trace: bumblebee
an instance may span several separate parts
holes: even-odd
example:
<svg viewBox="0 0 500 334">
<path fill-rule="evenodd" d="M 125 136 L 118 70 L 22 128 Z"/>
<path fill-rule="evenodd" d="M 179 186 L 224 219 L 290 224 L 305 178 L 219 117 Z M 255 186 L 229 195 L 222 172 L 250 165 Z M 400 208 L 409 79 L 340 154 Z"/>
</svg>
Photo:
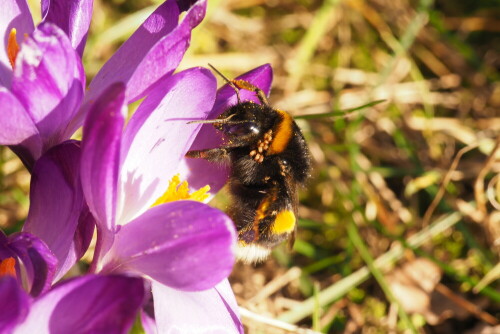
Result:
<svg viewBox="0 0 500 334">
<path fill-rule="evenodd" d="M 236 92 L 237 104 L 230 107 L 215 119 L 195 122 L 211 124 L 225 136 L 224 143 L 221 147 L 190 151 L 185 155 L 190 158 L 201 158 L 214 162 L 224 162 L 230 164 L 229 189 L 232 200 L 227 213 L 234 220 L 238 233 L 237 258 L 247 263 L 263 261 L 275 246 L 288 239 L 292 244 L 295 236 L 297 215 L 297 188 L 304 184 L 310 173 L 311 167 L 310 153 L 301 131 L 291 116 L 285 111 L 271 107 L 263 91 L 249 82 L 242 80 L 230 80 L 210 65 Z M 241 101 L 239 93 L 241 89 L 252 91 L 257 95 L 260 104 L 250 101 Z"/>
</svg>

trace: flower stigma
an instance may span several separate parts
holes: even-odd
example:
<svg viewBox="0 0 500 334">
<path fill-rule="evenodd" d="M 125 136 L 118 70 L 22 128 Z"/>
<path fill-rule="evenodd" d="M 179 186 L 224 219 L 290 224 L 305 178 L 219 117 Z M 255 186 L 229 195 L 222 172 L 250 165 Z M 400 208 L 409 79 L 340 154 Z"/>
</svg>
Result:
<svg viewBox="0 0 500 334">
<path fill-rule="evenodd" d="M 161 204 L 174 201 L 181 200 L 192 200 L 202 202 L 209 198 L 210 185 L 207 185 L 194 192 L 190 193 L 188 182 L 186 181 L 181 182 L 179 174 L 175 174 L 169 182 L 167 189 L 163 195 L 158 198 L 152 206 L 152 207 Z"/>
<path fill-rule="evenodd" d="M 11 276 L 15 278 L 16 278 L 15 264 L 16 262 L 14 258 L 10 257 L 0 261 L 0 277 L 7 276 Z"/>
<path fill-rule="evenodd" d="M 17 34 L 17 30 L 13 27 L 10 32 L 7 44 L 7 53 L 12 69 L 14 69 L 15 61 L 17 57 L 20 48 L 16 38 Z"/>
</svg>

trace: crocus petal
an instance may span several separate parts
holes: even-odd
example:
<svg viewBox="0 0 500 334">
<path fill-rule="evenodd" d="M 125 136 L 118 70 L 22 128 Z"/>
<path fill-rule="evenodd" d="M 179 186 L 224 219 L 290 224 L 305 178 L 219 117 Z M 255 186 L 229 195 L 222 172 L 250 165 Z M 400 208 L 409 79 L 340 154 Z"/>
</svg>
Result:
<svg viewBox="0 0 500 334">
<path fill-rule="evenodd" d="M 40 239 L 35 236 L 25 232 L 17 233 L 7 237 L 0 231 L 0 258 L 13 257 L 16 259 L 16 272 L 19 279 L 26 273 L 26 277 L 27 289 L 32 296 L 36 296 L 45 291 L 50 287 L 54 276 L 57 265 L 57 260 L 48 247 Z M 23 268 L 20 268 L 21 264 Z"/>
<path fill-rule="evenodd" d="M 119 193 L 123 195 L 120 202 L 121 213 L 118 223 L 129 221 L 143 212 L 149 207 L 164 193 L 172 176 L 177 173 L 178 162 L 182 159 L 195 138 L 201 126 L 194 124 L 185 124 L 191 119 L 199 119 L 205 117 L 211 109 L 215 99 L 216 81 L 210 71 L 202 68 L 193 68 L 164 79 L 143 102 L 130 120 L 124 134 L 122 150 L 122 157 L 125 156 L 121 172 L 120 189 Z"/>
<path fill-rule="evenodd" d="M 81 254 L 83 250 L 75 249 L 74 239 L 78 223 L 85 204 L 80 181 L 80 144 L 74 141 L 70 141 L 55 147 L 50 150 L 37 161 L 33 170 L 30 189 L 30 209 L 23 230 L 37 236 L 43 240 L 58 259 L 59 265 L 56 272 L 55 281 L 63 276 L 77 260 L 76 253 Z"/>
<path fill-rule="evenodd" d="M 38 131 L 33 121 L 17 98 L 6 88 L 0 86 L 0 106 L 2 106 L 2 111 L 0 114 L 0 145 L 16 145 L 28 140 L 29 138 L 38 139 L 38 154 L 40 154 L 41 143 Z M 37 147 L 32 148 L 35 152 Z"/>
<path fill-rule="evenodd" d="M 228 169 L 223 166 L 209 162 L 203 159 L 199 159 L 183 158 L 179 174 L 187 176 L 190 185 L 194 190 L 208 184 L 211 188 L 211 193 L 215 193 L 220 190 L 227 180 L 228 174 Z M 268 96 L 272 81 L 272 69 L 269 64 L 265 64 L 250 71 L 236 78 L 247 81 L 262 89 Z M 219 147 L 222 143 L 221 134 L 216 132 L 212 125 L 205 125 L 199 132 L 190 150 L 196 150 Z M 234 89 L 227 85 L 219 89 L 214 106 L 207 119 L 214 119 L 221 113 L 238 102 Z M 259 103 L 255 93 L 245 90 L 240 90 L 241 101 L 245 101 L 250 100 Z"/>
<path fill-rule="evenodd" d="M 35 123 L 43 140 L 45 150 L 69 138 L 65 133 L 66 127 L 79 107 L 84 93 L 85 78 L 80 58 L 72 48 L 70 42 L 64 32 L 54 25 L 49 23 L 42 23 L 22 44 L 17 58 L 12 81 L 12 92 L 18 99 Z"/>
<path fill-rule="evenodd" d="M 16 329 L 16 333 L 126 333 L 133 323 L 136 314 L 143 300 L 144 290 L 142 279 L 122 276 L 107 276 L 85 275 L 57 286 L 34 302 L 24 323 Z"/>
<path fill-rule="evenodd" d="M 43 143 L 40 135 L 32 119 L 25 109 L 14 95 L 4 87 L 0 87 L 0 106 L 2 106 L 2 111 L 0 114 L 0 145 L 9 145 L 13 152 L 17 154 L 26 167 L 31 170 L 36 159 L 41 155 Z"/>
<path fill-rule="evenodd" d="M 77 260 L 81 258 L 85 253 L 89 247 L 90 243 L 91 243 L 96 223 L 94 217 L 90 212 L 88 206 L 85 204 L 80 214 L 77 229 L 73 240 L 74 246 L 71 253 L 74 253 L 73 257 Z"/>
<path fill-rule="evenodd" d="M 118 81 L 128 83 L 133 75 L 137 68 L 157 42 L 163 39 L 177 26 L 179 14 L 178 5 L 173 1 L 166 1 L 157 8 L 139 28 L 114 54 L 102 67 L 90 84 L 86 99 L 91 101 L 104 89 L 111 83 Z M 146 77 L 156 76 L 156 72 L 171 73 L 177 65 L 176 63 L 174 67 L 162 68 L 159 66 L 152 72 L 147 74 Z M 161 56 L 165 61 L 171 57 L 168 53 Z M 127 93 L 127 102 L 130 97 Z"/>
<path fill-rule="evenodd" d="M 208 290 L 195 292 L 185 292 L 174 289 L 153 281 L 153 293 L 155 312 L 155 316 L 158 332 L 163 333 L 181 334 L 188 333 L 244 333 L 241 322 L 239 321 L 237 307 L 234 301 L 234 295 L 229 291 L 230 296 L 229 301 L 225 299 L 228 296 L 219 292 L 218 288 L 226 290 L 230 289 L 229 285 L 226 281 L 220 283 L 218 286 Z"/>
<path fill-rule="evenodd" d="M 20 44 L 25 34 L 30 34 L 34 29 L 34 23 L 26 0 L 3 0 L 1 4 L 2 6 L 0 13 L 0 32 L 1 36 L 0 43 L 0 84 L 6 87 L 10 87 L 12 75 L 12 69 L 7 52 L 7 43 L 9 35 L 12 29 L 15 28 L 17 32 L 17 42 Z"/>
<path fill-rule="evenodd" d="M 234 227 L 230 219 L 222 212 L 199 202 L 189 201 L 177 201 L 156 206 L 147 211 L 141 216 L 123 227 L 116 235 L 114 244 L 104 259 L 104 272 L 129 272 L 148 276 L 157 281 L 176 289 L 191 291 L 201 290 L 209 288 L 228 276 L 231 271 L 234 262 L 233 245 L 235 241 L 235 234 Z"/>
<path fill-rule="evenodd" d="M 0 328 L 2 333 L 11 333 L 14 328 L 18 323 L 22 322 L 28 313 L 29 305 L 29 297 L 21 287 L 15 278 L 11 276 L 0 277 Z"/>
<path fill-rule="evenodd" d="M 75 0 L 71 1 L 65 0 L 42 0 L 41 6 L 43 21 L 50 22 L 55 24 L 64 31 L 69 38 L 74 49 L 82 56 L 86 41 L 92 15 L 93 0 Z"/>
<path fill-rule="evenodd" d="M 176 1 L 167 1 L 158 8 L 130 38 L 122 46 L 98 73 L 89 86 L 88 98 L 93 98 L 95 92 L 100 90 L 111 82 L 120 81 L 127 83 L 127 102 L 132 102 L 144 96 L 149 88 L 163 76 L 171 74 L 179 64 L 186 50 L 189 45 L 191 30 L 199 24 L 205 15 L 206 1 L 199 1 L 189 10 L 181 23 L 177 26 L 179 12 Z"/>
<path fill-rule="evenodd" d="M 83 132 L 81 166 L 81 178 L 84 194 L 90 211 L 96 219 L 97 223 L 101 230 L 114 231 L 117 191 L 117 182 L 119 170 L 120 150 L 121 140 L 124 121 L 124 84 L 116 83 L 103 92 L 91 109 L 85 122 Z"/>
<path fill-rule="evenodd" d="M 130 102 L 136 101 L 146 95 L 149 89 L 162 77 L 171 74 L 177 67 L 190 44 L 191 32 L 204 18 L 206 10 L 206 0 L 200 0 L 189 9 L 182 21 L 171 33 L 154 45 L 148 53 L 144 57 L 128 82 L 127 87 L 127 97 Z"/>
</svg>

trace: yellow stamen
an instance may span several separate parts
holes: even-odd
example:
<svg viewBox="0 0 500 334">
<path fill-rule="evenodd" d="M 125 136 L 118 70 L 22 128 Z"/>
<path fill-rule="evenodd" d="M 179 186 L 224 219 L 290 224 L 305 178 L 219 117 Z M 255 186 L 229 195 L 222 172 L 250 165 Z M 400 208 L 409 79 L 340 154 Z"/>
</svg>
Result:
<svg viewBox="0 0 500 334">
<path fill-rule="evenodd" d="M 10 257 L 0 261 L 0 277 L 9 275 L 15 278 L 16 276 L 15 264 L 16 262 L 14 258 Z"/>
<path fill-rule="evenodd" d="M 209 198 L 209 194 L 210 186 L 207 185 L 196 191 L 192 193 L 190 193 L 188 182 L 186 181 L 181 182 L 180 180 L 179 173 L 170 180 L 168 188 L 162 196 L 160 196 L 152 206 L 155 206 L 161 204 L 178 200 L 192 200 L 202 202 Z"/>
<path fill-rule="evenodd" d="M 15 28 L 12 28 L 9 35 L 7 46 L 7 54 L 12 68 L 14 68 L 15 62 L 20 48 L 16 38 L 17 32 Z"/>
</svg>

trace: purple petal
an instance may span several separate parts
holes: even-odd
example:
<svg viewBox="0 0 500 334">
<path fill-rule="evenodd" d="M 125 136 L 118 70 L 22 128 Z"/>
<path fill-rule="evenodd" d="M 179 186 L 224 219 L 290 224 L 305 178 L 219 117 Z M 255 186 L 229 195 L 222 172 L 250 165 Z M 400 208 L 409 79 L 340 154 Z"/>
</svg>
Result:
<svg viewBox="0 0 500 334">
<path fill-rule="evenodd" d="M 44 143 L 45 150 L 69 138 L 66 132 L 66 127 L 78 109 L 84 93 L 85 83 L 85 78 L 80 58 L 72 48 L 67 36 L 56 26 L 45 22 L 39 26 L 30 37 L 26 38 L 22 45 L 16 61 L 12 83 L 12 92 L 18 99 L 35 123 Z"/>
<path fill-rule="evenodd" d="M 174 1 L 166 1 L 156 9 L 131 37 L 124 43 L 104 65 L 91 82 L 87 94 L 87 101 L 94 99 L 104 89 L 111 83 L 116 82 L 125 82 L 127 85 L 134 73 L 157 42 L 165 38 L 176 27 L 178 22 L 179 12 L 177 5 Z M 177 65 L 176 63 L 174 67 L 162 68 L 159 66 L 152 72 L 147 74 L 146 77 L 155 76 L 154 72 L 171 73 Z M 171 55 L 163 55 L 165 62 Z M 127 103 L 130 99 L 130 94 L 127 94 Z"/>
<path fill-rule="evenodd" d="M 189 45 L 191 30 L 199 24 L 205 15 L 206 1 L 199 1 L 189 10 L 181 23 L 177 26 L 179 11 L 175 1 L 167 1 L 158 8 L 130 38 L 122 46 L 98 73 L 89 86 L 88 98 L 92 99 L 101 90 L 112 82 L 121 81 L 127 84 L 127 102 L 132 102 L 146 95 L 148 89 L 161 78 L 172 73 L 180 62 L 186 50 Z"/>
<path fill-rule="evenodd" d="M 215 99 L 216 87 L 216 80 L 208 70 L 201 68 L 193 68 L 164 79 L 143 102 L 130 120 L 124 134 L 122 150 L 122 157 L 124 161 L 122 165 L 120 185 L 120 193 L 125 194 L 120 206 L 122 210 L 118 223 L 124 223 L 136 217 L 149 208 L 167 189 L 169 181 L 178 171 L 178 164 L 182 159 L 195 138 L 201 126 L 194 124 L 190 125 L 186 124 L 188 120 L 203 118 L 211 109 Z"/>
<path fill-rule="evenodd" d="M 9 257 L 14 257 L 16 260 L 16 267 L 17 277 L 27 283 L 27 288 L 32 296 L 37 296 L 49 288 L 53 279 L 57 265 L 57 260 L 49 249 L 40 239 L 33 235 L 24 232 L 16 233 L 8 237 L 4 236 L 3 232 L 0 232 L 0 255 L 2 258 Z M 25 273 L 26 275 L 25 279 L 22 279 Z"/>
<path fill-rule="evenodd" d="M 82 56 L 86 41 L 92 15 L 93 0 L 74 0 L 70 1 L 66 0 L 42 0 L 42 5 L 41 3 L 43 22 L 51 22 L 55 24 L 64 31 L 69 38 L 74 49 Z"/>
<path fill-rule="evenodd" d="M 128 82 L 127 87 L 127 97 L 130 102 L 135 101 L 145 96 L 150 88 L 163 77 L 170 74 L 176 69 L 183 57 L 183 56 L 190 44 L 191 32 L 204 18 L 206 10 L 206 0 L 200 0 L 194 6 L 189 9 L 181 23 L 167 36 L 154 45 L 137 67 L 133 75 Z"/>
<path fill-rule="evenodd" d="M 96 223 L 94 217 L 90 212 L 85 202 L 84 208 L 81 211 L 76 232 L 73 240 L 74 244 L 74 248 L 72 250 L 73 255 L 74 253 L 74 258 L 79 259 L 83 256 L 89 247 L 90 243 L 91 243 Z"/>
<path fill-rule="evenodd" d="M 8 89 L 0 86 L 0 104 L 2 107 L 2 111 L 0 114 L 0 145 L 16 145 L 25 142 L 32 142 L 32 147 L 27 148 L 35 155 L 40 155 L 41 143 L 38 131 L 33 121 L 19 101 Z"/>
<path fill-rule="evenodd" d="M 117 194 L 117 183 L 119 168 L 121 138 L 124 121 L 124 84 L 118 83 L 109 87 L 93 105 L 85 122 L 83 133 L 81 167 L 81 178 L 84 194 L 90 211 L 96 219 L 98 226 L 104 230 L 113 231 L 114 229 Z"/>
<path fill-rule="evenodd" d="M 227 168 L 218 164 L 211 163 L 202 159 L 192 159 L 184 158 L 182 164 L 183 168 L 178 172 L 188 176 L 189 183 L 193 189 L 198 189 L 208 184 L 211 188 L 211 193 L 215 193 L 220 190 L 227 180 L 229 172 Z M 269 95 L 273 75 L 271 65 L 265 64 L 250 71 L 236 78 L 238 79 L 245 80 L 253 84 L 261 89 L 268 95 Z M 222 144 L 221 134 L 216 132 L 213 126 L 205 124 L 199 132 L 190 150 L 195 150 L 218 147 Z M 207 119 L 214 119 L 221 113 L 237 102 L 235 91 L 227 85 L 218 90 L 215 104 Z M 241 90 L 240 94 L 242 101 L 250 100 L 259 103 L 258 99 L 254 93 L 246 90 Z"/>
<path fill-rule="evenodd" d="M 78 260 L 77 255 L 82 253 L 82 249 L 77 249 L 74 240 L 77 227 L 82 211 L 86 209 L 80 181 L 80 144 L 74 141 L 70 141 L 53 148 L 38 160 L 33 170 L 30 189 L 30 210 L 23 230 L 37 236 L 43 240 L 58 259 L 58 266 L 55 281 L 63 276 L 74 264 Z"/>
<path fill-rule="evenodd" d="M 101 252 L 106 252 L 112 244 L 114 236 L 117 195 L 117 184 L 119 169 L 121 139 L 126 110 L 124 103 L 124 84 L 116 83 L 107 88 L 92 106 L 88 115 L 83 129 L 81 175 L 82 188 L 89 210 L 94 218 L 98 233 L 98 238 L 94 255 L 95 259 L 99 258 Z M 91 273 L 95 270 L 94 266 L 96 262 L 92 262 Z"/>
<path fill-rule="evenodd" d="M 103 271 L 120 273 L 129 272 L 148 276 L 155 280 L 172 288 L 191 291 L 202 290 L 212 287 L 217 283 L 228 276 L 231 271 L 234 261 L 233 247 L 235 240 L 235 234 L 234 227 L 230 219 L 222 212 L 199 202 L 189 201 L 176 201 L 153 207 L 141 216 L 123 227 L 116 235 L 113 246 L 102 262 L 105 264 Z"/>
<path fill-rule="evenodd" d="M 23 39 L 25 34 L 30 34 L 34 29 L 33 20 L 26 0 L 3 0 L 1 4 L 2 6 L 0 12 L 0 31 L 1 35 L 0 44 L 0 85 L 10 88 L 12 75 L 12 68 L 7 53 L 7 42 L 12 28 L 17 29 L 17 42 L 20 43 Z"/>
<path fill-rule="evenodd" d="M 28 313 L 29 307 L 29 297 L 19 284 L 15 278 L 7 275 L 7 276 L 0 277 L 0 328 L 2 333 L 12 333 L 17 324 L 23 321 Z"/>
<path fill-rule="evenodd" d="M 226 280 L 215 287 L 209 290 L 194 292 L 185 292 L 174 289 L 153 281 L 153 294 L 157 327 L 159 333 L 244 333 L 241 322 L 238 317 L 238 310 L 231 291 L 221 294 L 218 289 L 231 290 Z M 224 299 L 229 295 L 229 300 Z"/>
<path fill-rule="evenodd" d="M 106 276 L 86 275 L 64 283 L 54 288 L 49 292 L 34 302 L 28 316 L 23 324 L 16 329 L 16 333 L 127 333 L 143 300 L 144 290 L 142 279 L 122 276 Z"/>
</svg>

